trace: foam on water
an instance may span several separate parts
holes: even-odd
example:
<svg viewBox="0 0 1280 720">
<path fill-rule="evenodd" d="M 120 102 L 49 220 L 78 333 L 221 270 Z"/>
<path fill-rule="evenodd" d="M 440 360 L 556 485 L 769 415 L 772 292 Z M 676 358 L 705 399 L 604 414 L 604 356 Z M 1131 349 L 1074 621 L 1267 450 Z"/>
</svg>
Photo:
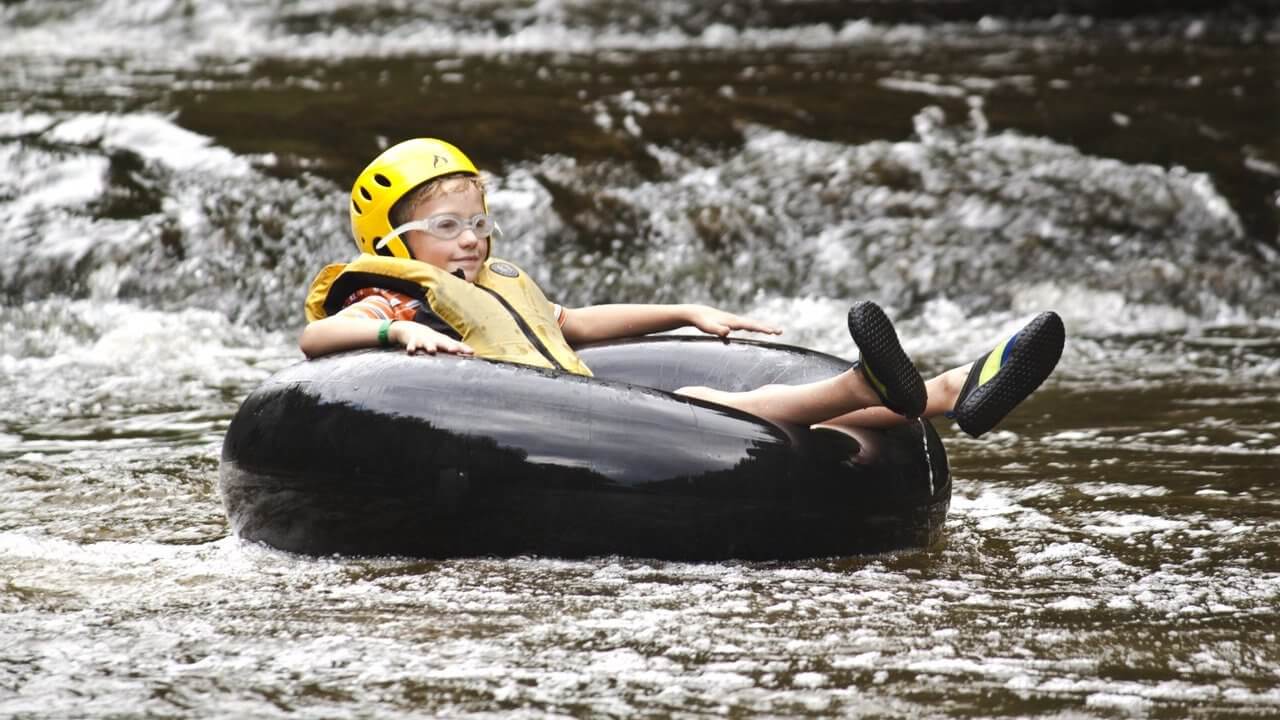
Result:
<svg viewBox="0 0 1280 720">
<path fill-rule="evenodd" d="M 196 308 L 174 313 L 146 310 L 129 304 L 86 301 L 27 303 L 6 314 L 5 330 L 10 330 L 0 342 L 0 367 L 7 377 L 22 377 L 27 387 L 23 391 L 6 384 L 5 393 L 17 391 L 21 394 L 6 398 L 2 412 L 11 419 L 40 417 L 52 419 L 84 412 L 121 411 L 112 398 L 128 398 L 133 410 L 213 401 L 221 404 L 223 388 L 236 391 L 261 381 L 269 372 L 298 357 L 295 350 L 286 350 L 288 339 L 276 333 L 265 334 L 231 324 L 225 316 Z"/>
<path fill-rule="evenodd" d="M 206 172 L 231 177 L 243 177 L 249 173 L 249 160 L 234 155 L 225 149 L 213 146 L 209 139 L 175 125 L 172 118 L 151 114 L 120 115 L 100 113 L 74 116 L 62 122 L 57 122 L 42 133 L 43 138 L 54 143 L 99 147 L 108 151 L 123 150 L 135 153 L 146 161 L 153 161 L 173 170 Z"/>
<path fill-rule="evenodd" d="M 906 46 L 921 42 L 928 31 L 913 25 L 879 26 L 864 20 L 848 20 L 836 26 L 822 21 L 790 27 L 768 27 L 701 17 L 707 10 L 668 0 L 648 4 L 642 14 L 633 4 L 612 2 L 487 2 L 482 5 L 437 3 L 430 8 L 400 5 L 369 13 L 363 3 L 341 0 L 300 4 L 282 11 L 278 4 L 261 1 L 193 5 L 163 0 L 62 4 L 56 13 L 23 6 L 0 8 L 0 19 L 13 30 L 1 52 L 5 55 L 71 59 L 129 58 L 145 49 L 147 59 L 171 67 L 194 66 L 211 58 L 234 60 L 247 57 L 263 58 L 324 59 L 438 54 L 446 57 L 626 51 L 792 48 L 821 49 L 863 42 Z M 687 27 L 678 27 L 670 21 L 689 15 Z M 349 21 L 338 26 L 328 18 L 344 15 Z"/>
<path fill-rule="evenodd" d="M 235 61 L 251 57 L 321 59 L 437 54 L 448 57 L 534 53 L 607 53 L 612 51 L 786 49 L 816 50 L 870 43 L 916 53 L 922 46 L 942 42 L 962 29 L 905 23 L 879 24 L 859 18 L 833 18 L 826 3 L 756 1 L 722 6 L 664 0 L 637 5 L 621 0 L 543 0 L 533 3 L 516 0 L 489 0 L 479 3 L 436 2 L 424 7 L 409 3 L 396 3 L 373 10 L 357 0 L 316 0 L 284 6 L 265 0 L 247 0 L 210 4 L 154 0 L 78 0 L 51 6 L 18 3 L 0 7 L 0 19 L 12 32 L 0 52 L 9 55 L 72 59 L 133 58 L 142 55 L 171 67 L 193 66 L 212 58 Z M 1039 25 L 1067 33 L 1092 27 L 1092 18 L 1061 15 Z M 992 37 L 1008 30 L 1009 22 L 987 17 L 975 29 L 963 28 L 963 34 Z M 1198 20 L 1180 24 L 1189 39 L 1205 36 L 1205 24 Z M 1234 32 L 1240 37 L 1253 38 L 1266 29 L 1248 25 Z"/>
<path fill-rule="evenodd" d="M 178 693 L 155 701 L 157 711 L 203 690 L 219 673 L 232 699 L 261 685 L 287 689 L 289 676 L 310 677 L 315 685 L 381 686 L 380 705 L 390 711 L 413 702 L 419 691 L 449 694 L 469 688 L 487 701 L 549 707 L 572 702 L 595 712 L 651 710 L 710 702 L 763 713 L 822 706 L 833 711 L 867 699 L 848 689 L 862 677 L 909 687 L 931 677 L 963 679 L 978 692 L 1008 683 L 1027 691 L 1088 696 L 1100 693 L 1163 700 L 1200 697 L 1200 684 L 1087 680 L 1099 667 L 1074 648 L 1069 633 L 1041 633 L 1037 644 L 1061 647 L 1063 659 L 1052 661 L 1022 658 L 999 632 L 986 639 L 944 624 L 925 642 L 898 634 L 902 625 L 956 620 L 957 607 L 1011 609 L 998 587 L 974 595 L 975 566 L 964 583 L 917 581 L 916 571 L 873 560 L 852 568 L 685 565 L 636 561 L 573 562 L 549 560 L 420 562 L 391 560 L 303 561 L 228 540 L 189 548 L 131 543 L 74 544 L 2 533 L 0 550 L 17 568 L 13 583 L 47 599 L 9 615 L 19 630 L 38 622 L 47 641 L 25 645 L 26 661 L 54 671 L 5 708 L 30 711 L 39 701 L 63 708 L 64 679 L 75 676 L 106 700 L 127 691 L 107 668 L 128 657 L 131 668 Z M 1032 561 L 1064 568 L 1052 578 L 1062 582 L 1076 571 L 1062 565 L 1091 558 L 1091 549 L 1079 543 L 1048 548 Z M 1012 608 L 1042 616 L 1041 622 L 1094 605 L 1068 595 L 1036 610 L 1013 598 Z M 288 708 L 339 711 L 333 699 L 285 689 Z M 1142 580 L 1138 602 L 1159 605 L 1163 585 L 1178 577 Z M 1239 688 L 1234 703 L 1275 704 L 1267 694 Z M 133 590 L 95 598 L 82 589 L 106 583 Z M 171 581 L 155 587 L 139 582 L 143 576 L 162 575 Z M 351 619 L 363 617 L 377 623 L 352 634 Z M 79 612 L 98 614 L 107 624 L 84 625 Z M 89 654 L 66 651 L 87 641 L 99 650 Z M 1174 599 L 1168 612 L 1186 614 L 1187 601 Z M 247 640 L 266 633 L 278 639 L 267 646 Z M 228 718 L 238 707 L 233 701 L 215 710 Z M 451 706 L 463 711 L 469 703 L 459 695 Z M 46 572 L 50 559 L 62 566 L 56 575 Z M 1240 588 L 1256 600 L 1259 588 Z"/>
<path fill-rule="evenodd" d="M 0 516 L 0 528 L 25 528 L 31 532 L 76 540 L 143 538 L 175 543 L 199 542 L 226 535 L 225 519 L 213 487 L 222 437 L 233 405 L 272 372 L 299 357 L 289 338 L 231 325 L 224 316 L 198 309 L 169 313 L 139 309 L 129 304 L 50 300 L 6 309 L 0 341 L 0 376 L 16 380 L 0 384 L 0 426 L 14 430 L 0 435 L 0 485 L 7 499 Z"/>
</svg>

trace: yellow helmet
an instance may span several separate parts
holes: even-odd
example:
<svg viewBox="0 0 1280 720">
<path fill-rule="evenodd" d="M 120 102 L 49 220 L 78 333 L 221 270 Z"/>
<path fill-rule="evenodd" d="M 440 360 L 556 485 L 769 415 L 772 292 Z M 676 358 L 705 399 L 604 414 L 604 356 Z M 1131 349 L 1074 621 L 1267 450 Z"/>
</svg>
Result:
<svg viewBox="0 0 1280 720">
<path fill-rule="evenodd" d="M 387 254 L 404 258 L 412 257 L 402 238 L 396 237 L 378 247 L 379 242 L 394 229 L 389 216 L 391 209 L 399 199 L 424 182 L 446 175 L 457 173 L 480 175 L 472 161 L 454 145 L 441 140 L 430 138 L 416 138 L 398 143 L 382 152 L 358 176 L 351 190 L 350 218 L 353 237 L 360 251 L 367 254 Z"/>
</svg>

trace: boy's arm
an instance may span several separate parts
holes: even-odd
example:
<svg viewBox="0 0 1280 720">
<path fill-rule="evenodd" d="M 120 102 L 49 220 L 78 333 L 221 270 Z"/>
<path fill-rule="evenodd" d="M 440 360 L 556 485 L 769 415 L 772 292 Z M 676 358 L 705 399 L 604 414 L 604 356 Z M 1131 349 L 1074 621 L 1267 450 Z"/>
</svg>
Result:
<svg viewBox="0 0 1280 720">
<path fill-rule="evenodd" d="M 689 326 L 695 327 L 706 333 L 724 337 L 734 330 L 744 330 L 779 335 L 782 330 L 757 321 L 703 305 L 612 304 L 573 308 L 564 308 L 564 321 L 561 328 L 566 340 L 572 345 L 643 335 Z"/>
<path fill-rule="evenodd" d="M 369 347 L 378 347 L 381 343 L 379 335 L 383 321 L 378 319 L 336 315 L 311 322 L 304 329 L 299 339 L 299 347 L 309 359 L 346 350 Z M 438 352 L 467 355 L 473 354 L 472 348 L 419 323 L 405 320 L 396 320 L 391 323 L 387 335 L 389 341 L 393 344 L 404 347 L 408 353 L 423 352 L 434 354 Z"/>
</svg>

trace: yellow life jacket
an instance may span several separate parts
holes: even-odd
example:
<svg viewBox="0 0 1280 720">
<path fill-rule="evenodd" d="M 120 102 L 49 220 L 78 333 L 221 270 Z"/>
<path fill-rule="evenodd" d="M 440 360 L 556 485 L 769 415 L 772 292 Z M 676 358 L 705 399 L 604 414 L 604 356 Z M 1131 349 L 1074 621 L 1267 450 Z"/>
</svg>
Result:
<svg viewBox="0 0 1280 720">
<path fill-rule="evenodd" d="M 483 265 L 474 283 L 461 279 L 427 263 L 409 259 L 362 254 L 350 263 L 332 264 L 322 269 L 313 281 L 306 300 L 306 317 L 309 322 L 336 314 L 355 291 L 375 287 L 399 292 L 419 300 L 473 348 L 479 357 L 565 371 L 590 377 L 591 372 L 565 340 L 556 320 L 553 306 L 527 274 L 509 262 L 490 257 Z"/>
</svg>

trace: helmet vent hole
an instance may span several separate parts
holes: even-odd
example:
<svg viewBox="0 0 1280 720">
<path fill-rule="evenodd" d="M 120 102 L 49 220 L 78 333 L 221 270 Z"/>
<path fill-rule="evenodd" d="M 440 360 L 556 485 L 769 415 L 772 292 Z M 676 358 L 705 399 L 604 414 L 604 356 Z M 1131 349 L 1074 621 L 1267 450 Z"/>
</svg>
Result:
<svg viewBox="0 0 1280 720">
<path fill-rule="evenodd" d="M 352 202 L 352 206 L 355 213 L 359 215 L 363 213 L 363 211 L 359 204 L 353 199 Z"/>
<path fill-rule="evenodd" d="M 379 173 L 374 175 L 374 180 L 380 185 L 384 187 L 390 188 L 392 184 L 390 180 L 384 175 Z"/>
<path fill-rule="evenodd" d="M 390 248 L 386 246 L 379 247 L 378 243 L 381 241 L 381 237 L 376 235 L 373 239 L 371 244 L 374 248 L 377 255 L 394 256 Z"/>
<path fill-rule="evenodd" d="M 364 186 L 360 186 L 359 189 L 361 196 L 367 201 L 372 202 L 373 198 L 370 192 Z"/>
</svg>

